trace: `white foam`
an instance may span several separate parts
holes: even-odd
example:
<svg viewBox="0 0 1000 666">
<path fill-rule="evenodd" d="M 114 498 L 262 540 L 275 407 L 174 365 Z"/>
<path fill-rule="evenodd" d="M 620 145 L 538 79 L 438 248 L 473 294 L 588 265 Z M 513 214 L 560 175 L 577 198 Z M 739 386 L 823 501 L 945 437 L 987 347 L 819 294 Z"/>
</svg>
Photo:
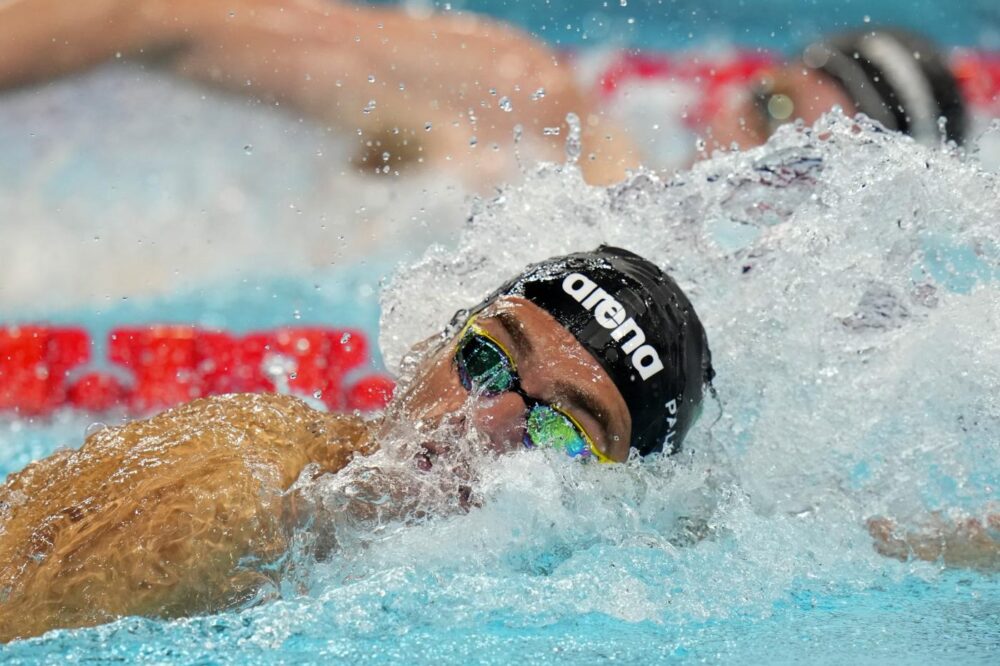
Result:
<svg viewBox="0 0 1000 666">
<path fill-rule="evenodd" d="M 863 521 L 876 513 L 908 518 L 954 504 L 974 508 L 996 497 L 996 439 L 1000 429 L 1000 293 L 997 288 L 1000 180 L 945 149 L 931 149 L 833 113 L 812 128 L 787 126 L 765 146 L 746 153 L 720 154 L 668 182 L 644 172 L 609 190 L 586 186 L 572 167 L 548 166 L 476 207 L 455 248 L 432 248 L 421 261 L 397 274 L 383 293 L 382 347 L 389 364 L 397 362 L 411 342 L 436 333 L 458 308 L 473 305 L 529 262 L 607 242 L 640 252 L 670 272 L 688 292 L 709 333 L 724 411 L 714 428 L 705 421 L 686 440 L 691 456 L 678 467 L 669 462 L 586 468 L 528 455 L 482 468 L 484 505 L 470 514 L 405 532 L 368 555 L 371 575 L 414 558 L 429 566 L 456 567 L 456 552 L 474 562 L 459 567 L 481 586 L 489 586 L 491 568 L 541 567 L 550 578 L 513 593 L 508 579 L 494 591 L 524 608 L 570 602 L 538 589 L 574 589 L 574 613 L 598 609 L 626 619 L 654 618 L 665 609 L 715 617 L 748 608 L 764 609 L 796 580 L 815 578 L 822 585 L 866 585 L 898 566 L 875 555 Z M 652 561 L 627 568 L 631 598 L 617 600 L 587 572 L 608 556 L 628 558 L 636 547 Z M 691 529 L 709 538 L 683 548 L 677 546 Z"/>
</svg>

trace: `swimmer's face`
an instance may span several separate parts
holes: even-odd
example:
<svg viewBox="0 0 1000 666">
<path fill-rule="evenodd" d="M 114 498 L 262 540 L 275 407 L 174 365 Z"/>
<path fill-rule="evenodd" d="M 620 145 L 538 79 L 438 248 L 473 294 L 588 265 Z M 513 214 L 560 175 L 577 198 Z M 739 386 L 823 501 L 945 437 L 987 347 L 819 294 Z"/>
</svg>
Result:
<svg viewBox="0 0 1000 666">
<path fill-rule="evenodd" d="M 855 110 L 851 100 L 837 82 L 818 71 L 810 69 L 801 64 L 793 64 L 772 71 L 758 78 L 755 86 L 744 89 L 736 89 L 723 105 L 710 124 L 711 140 L 715 147 L 729 149 L 735 142 L 742 150 L 763 144 L 778 125 L 800 119 L 809 126 L 837 105 L 846 113 L 854 116 Z"/>
<path fill-rule="evenodd" d="M 511 354 L 523 391 L 534 399 L 557 406 L 572 416 L 592 439 L 601 453 L 616 461 L 624 461 L 628 456 L 631 431 L 631 420 L 625 401 L 607 373 L 570 333 L 543 309 L 522 298 L 506 296 L 498 299 L 476 316 L 476 324 L 497 341 Z M 445 420 L 471 418 L 477 431 L 484 435 L 491 449 L 503 453 L 524 449 L 526 404 L 516 392 L 506 392 L 490 397 L 472 397 L 461 381 L 455 362 L 457 336 L 445 344 L 425 363 L 413 384 L 400 398 L 401 414 L 431 429 Z M 432 456 L 447 447 L 447 443 L 428 442 L 424 446 Z"/>
</svg>

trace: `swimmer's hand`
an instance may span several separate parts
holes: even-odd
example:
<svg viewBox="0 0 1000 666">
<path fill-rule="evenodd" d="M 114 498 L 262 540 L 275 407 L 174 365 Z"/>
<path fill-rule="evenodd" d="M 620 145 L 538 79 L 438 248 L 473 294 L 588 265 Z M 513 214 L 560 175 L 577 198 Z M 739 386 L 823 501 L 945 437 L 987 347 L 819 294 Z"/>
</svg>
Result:
<svg viewBox="0 0 1000 666">
<path fill-rule="evenodd" d="M 129 615 L 168 617 L 213 612 L 260 597 L 274 587 L 272 565 L 285 551 L 292 533 L 289 500 L 294 494 L 286 492 L 307 465 L 318 473 L 337 471 L 356 454 L 370 451 L 367 427 L 359 420 L 316 412 L 297 399 L 273 395 L 232 395 L 199 400 L 148 419 L 97 432 L 77 451 L 64 450 L 9 476 L 0 493 L 0 641 L 37 635 L 53 628 L 89 626 Z"/>
<path fill-rule="evenodd" d="M 987 512 L 983 518 L 969 517 L 951 519 L 938 513 L 933 514 L 926 522 L 914 529 L 902 529 L 893 521 L 883 517 L 875 517 L 868 520 L 867 525 L 876 549 L 880 554 L 902 560 L 917 559 L 942 563 L 948 566 L 996 571 L 1000 569 L 1000 512 Z"/>
</svg>

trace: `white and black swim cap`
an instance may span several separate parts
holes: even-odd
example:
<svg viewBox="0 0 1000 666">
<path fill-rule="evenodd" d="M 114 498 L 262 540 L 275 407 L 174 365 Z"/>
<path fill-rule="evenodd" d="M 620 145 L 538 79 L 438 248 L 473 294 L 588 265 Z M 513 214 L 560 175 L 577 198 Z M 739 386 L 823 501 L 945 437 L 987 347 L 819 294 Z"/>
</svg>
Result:
<svg viewBox="0 0 1000 666">
<path fill-rule="evenodd" d="M 804 50 L 803 61 L 808 67 L 821 71 L 838 82 L 851 99 L 858 111 L 881 123 L 887 128 L 909 134 L 922 143 L 935 145 L 940 139 L 938 120 L 944 117 L 946 138 L 960 144 L 965 136 L 967 121 L 965 107 L 957 82 L 944 57 L 930 41 L 916 35 L 896 29 L 879 28 L 838 34 L 811 45 Z"/>
<path fill-rule="evenodd" d="M 463 321 L 502 295 L 517 295 L 543 308 L 568 330 L 607 372 L 623 397 L 632 417 L 631 447 L 643 455 L 658 452 L 675 453 L 700 411 L 704 389 L 714 377 L 706 334 L 694 308 L 679 286 L 655 264 L 627 250 L 603 245 L 595 250 L 556 257 L 533 265 L 503 285 L 475 309 L 457 314 Z"/>
</svg>

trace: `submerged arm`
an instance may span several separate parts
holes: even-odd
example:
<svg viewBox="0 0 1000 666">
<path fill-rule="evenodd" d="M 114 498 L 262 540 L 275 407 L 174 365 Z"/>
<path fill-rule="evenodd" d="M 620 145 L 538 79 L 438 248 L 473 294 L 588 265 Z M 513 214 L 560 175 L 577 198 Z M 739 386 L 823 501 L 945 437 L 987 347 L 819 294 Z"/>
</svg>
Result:
<svg viewBox="0 0 1000 666">
<path fill-rule="evenodd" d="M 875 541 L 875 547 L 881 554 L 903 560 L 914 558 L 929 561 L 939 561 L 948 566 L 1000 571 L 1000 512 L 990 511 L 980 518 L 970 517 L 952 520 L 938 514 L 916 529 L 901 529 L 892 521 L 881 517 L 868 520 L 868 528 Z"/>
</svg>

